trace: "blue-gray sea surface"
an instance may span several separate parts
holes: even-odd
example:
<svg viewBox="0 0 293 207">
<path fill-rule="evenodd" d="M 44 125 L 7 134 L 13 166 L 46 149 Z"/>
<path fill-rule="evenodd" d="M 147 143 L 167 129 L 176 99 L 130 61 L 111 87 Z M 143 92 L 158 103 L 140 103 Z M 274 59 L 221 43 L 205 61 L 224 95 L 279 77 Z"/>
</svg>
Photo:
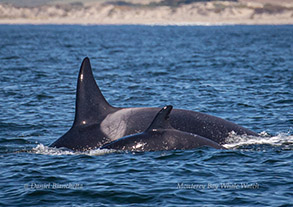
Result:
<svg viewBox="0 0 293 207">
<path fill-rule="evenodd" d="M 64 26 L 0 25 L 0 206 L 104 206 L 108 205 L 143 206 L 293 206 L 293 132 L 293 26 Z M 90 58 L 96 81 L 109 103 L 115 106 L 126 107 L 161 107 L 170 104 L 177 108 L 187 109 L 203 112 L 229 120 L 259 133 L 259 137 L 241 137 L 231 133 L 230 143 L 225 145 L 229 150 L 218 150 L 207 148 L 199 148 L 195 150 L 136 153 L 119 153 L 97 150 L 81 153 L 49 148 L 48 145 L 65 133 L 71 127 L 74 117 L 76 82 L 81 61 L 86 55 Z"/>
</svg>

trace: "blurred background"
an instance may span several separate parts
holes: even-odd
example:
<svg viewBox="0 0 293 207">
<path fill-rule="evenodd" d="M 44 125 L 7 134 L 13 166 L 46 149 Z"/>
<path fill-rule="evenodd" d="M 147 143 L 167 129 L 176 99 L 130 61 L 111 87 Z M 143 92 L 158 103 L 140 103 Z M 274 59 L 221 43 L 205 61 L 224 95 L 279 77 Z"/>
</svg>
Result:
<svg viewBox="0 0 293 207">
<path fill-rule="evenodd" d="M 113 0 L 109 1 L 101 0 L 28 0 L 21 1 L 13 0 L 0 0 L 0 23 L 9 24 L 29 23 L 30 24 L 168 24 L 166 25 L 175 24 L 199 25 L 232 24 L 293 24 L 293 0 L 281 0 L 277 1 L 271 0 L 216 0 L 140 0 Z"/>
</svg>

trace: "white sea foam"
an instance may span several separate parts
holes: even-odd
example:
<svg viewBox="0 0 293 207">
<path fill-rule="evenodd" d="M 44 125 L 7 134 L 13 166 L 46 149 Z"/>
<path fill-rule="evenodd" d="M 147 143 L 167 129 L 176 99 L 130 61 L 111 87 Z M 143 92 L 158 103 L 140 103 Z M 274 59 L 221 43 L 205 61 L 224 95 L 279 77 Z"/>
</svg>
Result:
<svg viewBox="0 0 293 207">
<path fill-rule="evenodd" d="M 292 145 L 293 143 L 293 135 L 291 135 L 288 133 L 281 133 L 275 136 L 269 136 L 266 132 L 262 132 L 258 134 L 260 135 L 258 136 L 241 136 L 234 134 L 236 133 L 231 133 L 227 141 L 228 143 L 224 145 L 224 147 L 229 148 L 234 148 L 242 146 L 251 145 L 270 145 L 275 146 L 288 145 Z"/>
<path fill-rule="evenodd" d="M 32 153 L 48 155 L 82 155 L 97 156 L 106 154 L 114 152 L 116 150 L 101 149 L 97 149 L 81 152 L 75 152 L 71 150 L 67 149 L 54 148 L 46 146 L 45 146 L 42 144 L 38 144 L 36 147 L 31 150 Z"/>
</svg>

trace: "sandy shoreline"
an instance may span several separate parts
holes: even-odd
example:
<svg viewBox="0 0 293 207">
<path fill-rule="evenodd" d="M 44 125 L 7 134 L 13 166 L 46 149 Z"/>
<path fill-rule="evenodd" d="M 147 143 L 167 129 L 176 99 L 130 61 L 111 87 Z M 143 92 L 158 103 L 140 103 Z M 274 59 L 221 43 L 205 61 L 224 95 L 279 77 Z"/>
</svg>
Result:
<svg viewBox="0 0 293 207">
<path fill-rule="evenodd" d="M 237 24 L 252 25 L 272 25 L 293 24 L 293 2 L 289 2 L 275 4 L 259 1 L 252 2 L 247 0 L 236 2 L 226 1 L 198 2 L 189 4 L 185 4 L 175 7 L 157 4 L 153 6 L 130 3 L 131 4 L 122 4 L 99 2 L 60 4 L 36 6 L 32 7 L 19 7 L 12 5 L 4 4 L 0 4 L 0 24 L 69 24 L 92 25 L 122 25 L 120 24 L 135 25 L 233 25 Z"/>
</svg>

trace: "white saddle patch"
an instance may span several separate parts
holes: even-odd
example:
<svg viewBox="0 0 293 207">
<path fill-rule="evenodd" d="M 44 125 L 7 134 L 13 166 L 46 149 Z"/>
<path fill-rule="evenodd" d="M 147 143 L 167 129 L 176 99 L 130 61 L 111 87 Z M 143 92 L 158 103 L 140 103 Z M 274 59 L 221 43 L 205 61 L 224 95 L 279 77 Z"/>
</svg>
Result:
<svg viewBox="0 0 293 207">
<path fill-rule="evenodd" d="M 108 136 L 111 140 L 115 140 L 124 136 L 127 128 L 127 122 L 129 118 L 131 115 L 139 110 L 141 110 L 141 108 L 128 108 L 119 110 L 118 111 L 108 115 L 107 116 L 100 124 L 101 130 L 104 134 Z"/>
</svg>

